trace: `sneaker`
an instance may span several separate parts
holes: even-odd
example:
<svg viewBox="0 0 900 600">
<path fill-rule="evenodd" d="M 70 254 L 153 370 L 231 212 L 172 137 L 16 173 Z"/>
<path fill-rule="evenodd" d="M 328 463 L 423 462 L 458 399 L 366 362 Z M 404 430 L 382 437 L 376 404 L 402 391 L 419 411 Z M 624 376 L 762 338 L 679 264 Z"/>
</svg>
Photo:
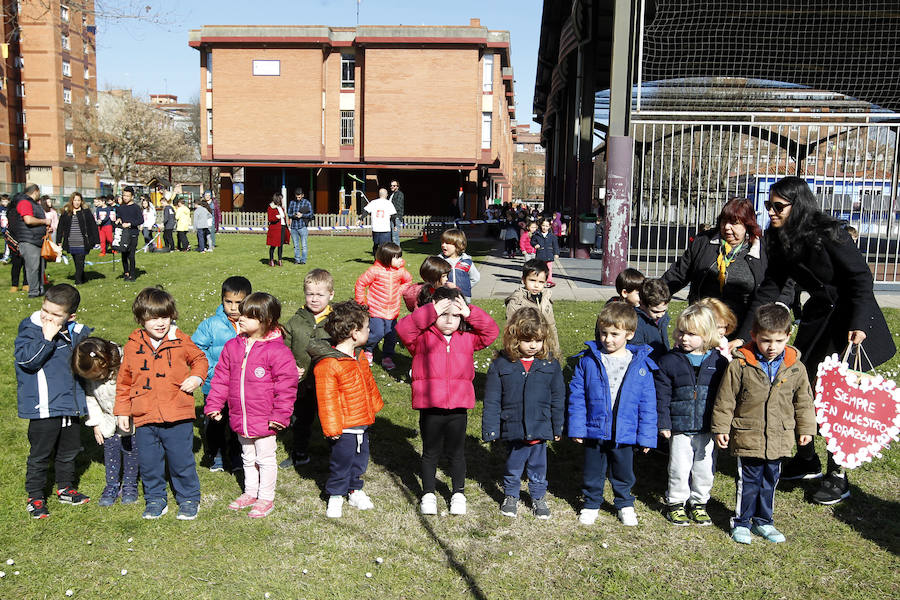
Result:
<svg viewBox="0 0 900 600">
<path fill-rule="evenodd" d="M 374 361 L 373 354 L 373 353 L 368 351 L 364 351 L 363 353 L 368 362 L 368 363 L 370 367 L 372 366 Z"/>
<path fill-rule="evenodd" d="M 344 499 L 343 496 L 334 495 L 329 497 L 327 505 L 326 514 L 326 518 L 342 518 L 342 507 Z"/>
<path fill-rule="evenodd" d="M 199 502 L 192 500 L 186 500 L 179 505 L 176 517 L 179 520 L 193 520 L 197 518 L 199 510 Z"/>
<path fill-rule="evenodd" d="M 107 507 L 114 505 L 120 494 L 120 489 L 118 485 L 106 485 L 98 502 L 99 506 Z"/>
<path fill-rule="evenodd" d="M 294 461 L 293 459 L 290 455 L 289 457 L 281 461 L 277 466 L 281 469 L 285 469 L 292 468 L 294 465 Z"/>
<path fill-rule="evenodd" d="M 452 495 L 450 503 L 449 513 L 453 515 L 465 515 L 467 512 L 467 501 L 465 495 L 462 493 L 457 492 Z"/>
<path fill-rule="evenodd" d="M 690 521 L 686 512 L 684 505 L 680 504 L 667 505 L 664 515 L 667 520 L 674 525 L 681 526 L 689 526 Z"/>
<path fill-rule="evenodd" d="M 308 464 L 311 460 L 309 455 L 305 453 L 301 453 L 293 456 L 293 462 L 294 466 L 300 466 Z"/>
<path fill-rule="evenodd" d="M 731 538 L 736 542 L 742 544 L 748 544 L 748 545 L 752 543 L 752 538 L 750 530 L 747 527 L 740 526 L 736 527 L 733 527 L 731 531 Z"/>
<path fill-rule="evenodd" d="M 427 493 L 422 496 L 420 504 L 420 512 L 424 515 L 437 515 L 437 505 L 435 493 Z"/>
<path fill-rule="evenodd" d="M 41 519 L 48 518 L 50 515 L 46 505 L 46 500 L 43 498 L 29 498 L 27 502 L 26 509 L 34 519 Z"/>
<path fill-rule="evenodd" d="M 753 525 L 750 530 L 753 533 L 762 537 L 768 541 L 774 543 L 782 543 L 786 540 L 785 536 L 772 525 L 768 524 L 766 525 Z"/>
<path fill-rule="evenodd" d="M 138 490 L 136 485 L 130 486 L 123 485 L 121 497 L 121 503 L 123 505 L 136 503 L 138 499 Z"/>
<path fill-rule="evenodd" d="M 11 286 L 10 290 L 10 293 L 17 293 L 19 290 L 18 286 Z"/>
<path fill-rule="evenodd" d="M 213 459 L 209 469 L 210 472 L 224 472 L 224 467 L 222 458 L 221 454 L 217 454 Z"/>
<path fill-rule="evenodd" d="M 166 514 L 168 509 L 167 504 L 164 500 L 151 500 L 146 502 L 145 510 L 142 515 L 142 518 L 147 519 L 157 519 Z"/>
<path fill-rule="evenodd" d="M 532 508 L 534 516 L 538 519 L 547 520 L 545 519 L 550 519 L 551 515 L 550 509 L 545 499 L 543 498 L 539 499 L 533 500 L 533 504 Z"/>
<path fill-rule="evenodd" d="M 243 493 L 237 498 L 228 505 L 228 509 L 237 511 L 253 506 L 257 502 L 257 498 L 254 497 L 246 493 Z"/>
<path fill-rule="evenodd" d="M 782 469 L 779 478 L 782 480 L 800 480 L 817 479 L 822 477 L 821 466 L 821 462 L 818 455 L 814 455 L 812 459 L 805 459 L 795 456 L 783 463 Z"/>
<path fill-rule="evenodd" d="M 248 515 L 251 518 L 264 518 L 273 510 L 274 506 L 273 501 L 263 500 L 258 500 L 253 505 Z"/>
<path fill-rule="evenodd" d="M 690 519 L 699 526 L 707 526 L 712 524 L 711 519 L 706 510 L 705 504 L 699 504 L 691 506 L 689 513 Z"/>
<path fill-rule="evenodd" d="M 507 495 L 504 500 L 500 507 L 500 514 L 504 516 L 515 518 L 517 515 L 518 498 L 513 496 Z"/>
<path fill-rule="evenodd" d="M 599 513 L 599 508 L 588 509 L 590 508 L 583 508 L 579 515 L 579 522 L 584 525 L 593 525 L 596 521 L 598 517 Z"/>
<path fill-rule="evenodd" d="M 820 489 L 815 492 L 812 497 L 812 502 L 823 505 L 832 505 L 840 502 L 850 497 L 849 480 L 845 474 L 830 473 L 823 478 Z"/>
<path fill-rule="evenodd" d="M 395 364 L 391 357 L 387 356 L 382 359 L 381 364 L 384 369 L 388 370 L 392 370 L 396 368 Z"/>
<path fill-rule="evenodd" d="M 89 502 L 90 498 L 87 496 L 79 492 L 71 486 L 64 489 L 57 490 L 57 495 L 60 502 L 75 505 L 80 505 Z"/>
<path fill-rule="evenodd" d="M 635 512 L 634 508 L 630 506 L 624 507 L 618 511 L 618 517 L 622 524 L 626 526 L 638 526 L 638 521 Z"/>
<path fill-rule="evenodd" d="M 361 490 L 352 491 L 349 495 L 348 504 L 360 510 L 369 510 L 374 509 L 374 504 L 372 501 L 364 491 L 360 489 Z"/>
</svg>

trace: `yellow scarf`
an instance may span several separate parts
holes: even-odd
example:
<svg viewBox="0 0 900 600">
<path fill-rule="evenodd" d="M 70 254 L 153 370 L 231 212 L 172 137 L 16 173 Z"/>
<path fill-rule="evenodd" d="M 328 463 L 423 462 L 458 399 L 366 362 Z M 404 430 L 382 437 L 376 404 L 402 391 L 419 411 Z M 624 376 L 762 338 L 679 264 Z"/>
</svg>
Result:
<svg viewBox="0 0 900 600">
<path fill-rule="evenodd" d="M 720 288 L 720 292 L 722 292 L 726 281 L 726 270 L 734 261 L 743 246 L 743 241 L 740 243 L 733 249 L 731 247 L 726 241 L 722 240 L 722 247 L 717 258 L 718 274 L 718 279 Z"/>
</svg>

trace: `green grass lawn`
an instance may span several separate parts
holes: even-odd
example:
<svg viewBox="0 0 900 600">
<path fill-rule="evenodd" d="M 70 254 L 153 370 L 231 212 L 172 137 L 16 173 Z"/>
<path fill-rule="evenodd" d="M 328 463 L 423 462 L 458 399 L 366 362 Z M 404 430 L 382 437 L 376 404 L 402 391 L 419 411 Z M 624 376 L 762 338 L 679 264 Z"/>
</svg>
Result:
<svg viewBox="0 0 900 600">
<path fill-rule="evenodd" d="M 805 500 L 812 486 L 783 484 L 777 493 L 775 519 L 789 541 L 776 546 L 757 539 L 750 547 L 733 544 L 726 533 L 735 492 L 733 459 L 722 455 L 709 509 L 715 526 L 677 528 L 668 524 L 659 513 L 666 485 L 665 458 L 654 454 L 636 459 L 638 528 L 622 528 L 611 510 L 604 510 L 593 528 L 577 525 L 582 453 L 569 440 L 549 445 L 550 521 L 538 521 L 522 508 L 516 520 L 499 516 L 504 453 L 502 446 L 480 444 L 480 405 L 470 414 L 467 446 L 469 515 L 462 517 L 447 516 L 448 487 L 439 487 L 439 516 L 425 518 L 417 513 L 419 440 L 416 413 L 410 408 L 409 357 L 401 348 L 393 378 L 378 365 L 373 369 L 386 404 L 371 431 L 371 459 L 365 486 L 377 509 L 361 513 L 345 505 L 344 519 L 326 520 L 322 490 L 327 473 L 327 448 L 319 433 L 312 446 L 313 461 L 298 471 L 279 471 L 275 512 L 258 522 L 225 508 L 241 491 L 233 476 L 199 468 L 203 496 L 197 521 L 176 521 L 173 511 L 157 522 L 140 519 L 143 504 L 102 508 L 95 503 L 105 483 L 101 452 L 87 427 L 83 429 L 84 452 L 79 456 L 80 489 L 95 498 L 86 506 L 70 507 L 50 499 L 51 518 L 35 522 L 25 513 L 24 475 L 27 453 L 26 422 L 17 418 L 11 349 L 19 321 L 39 307 L 40 301 L 4 291 L 0 301 L 0 341 L 7 359 L 0 366 L 0 537 L 0 599 L 64 598 L 67 588 L 78 598 L 463 598 L 714 598 L 900 598 L 900 452 L 896 447 L 852 474 L 852 499 L 836 507 L 815 506 Z M 135 325 L 129 308 L 138 289 L 160 283 L 175 295 L 180 313 L 179 326 L 189 332 L 217 308 L 221 280 L 230 275 L 246 275 L 255 286 L 282 299 L 284 321 L 302 304 L 302 279 L 308 268 L 325 267 L 336 276 L 336 301 L 351 297 L 355 279 L 370 263 L 368 237 L 310 237 L 309 265 L 268 268 L 263 236 L 220 235 L 214 254 L 138 254 L 139 282 L 123 283 L 119 263 L 87 267 L 101 276 L 83 286 L 79 321 L 95 327 L 95 334 L 123 343 Z M 557 302 L 555 309 L 563 352 L 573 355 L 592 334 L 598 303 Z M 423 258 L 438 247 L 403 242 L 414 277 Z M 480 395 L 492 351 L 476 353 L 476 391 Z M 54 263 L 48 270 L 55 282 L 71 281 L 73 267 Z M 503 325 L 503 301 L 477 301 Z M 886 310 L 893 331 L 900 332 L 900 311 Z M 897 375 L 897 358 L 883 368 Z"/>
</svg>

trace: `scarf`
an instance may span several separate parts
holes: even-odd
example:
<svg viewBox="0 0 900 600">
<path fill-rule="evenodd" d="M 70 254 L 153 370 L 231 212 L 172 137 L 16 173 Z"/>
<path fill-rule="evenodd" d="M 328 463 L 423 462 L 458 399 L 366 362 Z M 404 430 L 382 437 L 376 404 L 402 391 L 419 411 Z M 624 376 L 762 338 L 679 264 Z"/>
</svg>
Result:
<svg viewBox="0 0 900 600">
<path fill-rule="evenodd" d="M 722 293 L 726 279 L 726 269 L 734 262 L 743 246 L 743 241 L 733 248 L 724 240 L 722 240 L 720 251 L 717 258 L 718 276 L 720 291 Z"/>
</svg>

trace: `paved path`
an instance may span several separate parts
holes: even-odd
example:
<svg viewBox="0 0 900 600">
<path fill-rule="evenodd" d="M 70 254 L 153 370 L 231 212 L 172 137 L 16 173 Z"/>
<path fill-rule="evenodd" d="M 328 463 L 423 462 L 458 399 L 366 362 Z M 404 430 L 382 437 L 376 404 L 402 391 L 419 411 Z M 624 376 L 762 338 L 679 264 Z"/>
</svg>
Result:
<svg viewBox="0 0 900 600">
<path fill-rule="evenodd" d="M 595 258 L 589 259 L 560 258 L 553 266 L 553 278 L 557 285 L 553 289 L 553 300 L 604 301 L 616 294 L 615 286 L 604 286 L 599 283 L 602 276 L 602 261 Z M 498 244 L 490 255 L 479 257 L 477 265 L 481 275 L 481 280 L 473 289 L 473 298 L 487 298 L 504 299 L 516 289 L 521 283 L 522 258 L 509 259 L 502 256 L 502 247 Z M 900 287 L 897 291 L 887 290 L 876 289 L 876 297 L 881 307 L 900 308 Z M 675 295 L 676 300 L 687 300 L 687 288 Z"/>
</svg>

